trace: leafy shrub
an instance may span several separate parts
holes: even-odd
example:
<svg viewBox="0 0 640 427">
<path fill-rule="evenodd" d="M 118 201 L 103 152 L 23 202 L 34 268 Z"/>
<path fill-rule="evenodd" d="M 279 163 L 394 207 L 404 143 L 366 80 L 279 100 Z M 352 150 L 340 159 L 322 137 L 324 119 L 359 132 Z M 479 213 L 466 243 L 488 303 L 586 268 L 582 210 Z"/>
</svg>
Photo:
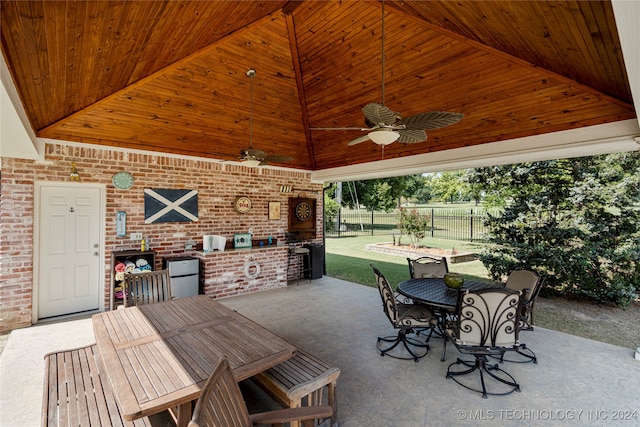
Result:
<svg viewBox="0 0 640 427">
<path fill-rule="evenodd" d="M 337 216 L 340 209 L 340 205 L 333 199 L 329 197 L 325 193 L 324 202 L 324 217 L 325 223 L 330 224 L 334 222 Z"/>
<path fill-rule="evenodd" d="M 478 256 L 495 279 L 501 279 L 516 267 L 533 268 L 546 275 L 545 286 L 552 288 L 561 294 L 583 296 L 599 302 L 627 306 L 637 297 L 640 286 L 640 210 L 636 206 L 640 198 L 640 153 L 635 152 L 621 154 L 539 162 L 479 169 L 471 179 L 488 193 L 490 200 L 502 200 L 504 209 L 502 215 L 488 215 L 486 224 L 490 231 L 489 241 L 495 245 Z"/>
<path fill-rule="evenodd" d="M 409 236 L 412 247 L 417 248 L 420 240 L 424 238 L 430 225 L 430 215 L 422 215 L 415 209 L 409 210 L 405 208 L 400 208 L 399 213 L 399 227 L 402 233 Z"/>
</svg>

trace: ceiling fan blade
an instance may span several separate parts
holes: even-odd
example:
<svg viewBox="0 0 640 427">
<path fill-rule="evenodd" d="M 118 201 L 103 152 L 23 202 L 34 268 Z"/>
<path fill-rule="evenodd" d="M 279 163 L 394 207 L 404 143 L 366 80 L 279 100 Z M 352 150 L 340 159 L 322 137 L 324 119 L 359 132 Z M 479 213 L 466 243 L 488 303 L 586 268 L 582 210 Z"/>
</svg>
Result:
<svg viewBox="0 0 640 427">
<path fill-rule="evenodd" d="M 370 103 L 365 105 L 362 110 L 365 118 L 375 126 L 381 125 L 382 124 L 386 125 L 390 125 L 394 123 L 398 119 L 402 117 L 398 113 L 393 111 L 383 105 L 376 103 Z"/>
<path fill-rule="evenodd" d="M 310 128 L 310 130 L 353 130 L 366 131 L 371 130 L 366 128 L 350 127 L 317 127 L 315 128 Z"/>
<path fill-rule="evenodd" d="M 454 124 L 460 121 L 464 116 L 464 114 L 447 112 L 435 112 L 421 113 L 400 121 L 405 125 L 407 130 L 434 130 Z"/>
<path fill-rule="evenodd" d="M 254 159 L 261 160 L 265 158 L 266 157 L 266 153 L 264 151 L 256 149 L 250 148 L 249 148 L 242 150 L 241 155 L 241 156 L 245 157 L 249 157 Z"/>
<path fill-rule="evenodd" d="M 420 129 L 400 129 L 396 131 L 400 134 L 400 136 L 397 141 L 401 143 L 408 144 L 423 142 L 427 140 L 427 135 L 425 131 Z"/>
<path fill-rule="evenodd" d="M 290 156 L 280 155 L 269 155 L 265 157 L 264 162 L 289 162 L 293 160 L 294 160 L 294 158 Z"/>
<path fill-rule="evenodd" d="M 367 134 L 352 140 L 346 145 L 350 146 L 354 145 L 370 140 L 369 136 Z"/>
</svg>

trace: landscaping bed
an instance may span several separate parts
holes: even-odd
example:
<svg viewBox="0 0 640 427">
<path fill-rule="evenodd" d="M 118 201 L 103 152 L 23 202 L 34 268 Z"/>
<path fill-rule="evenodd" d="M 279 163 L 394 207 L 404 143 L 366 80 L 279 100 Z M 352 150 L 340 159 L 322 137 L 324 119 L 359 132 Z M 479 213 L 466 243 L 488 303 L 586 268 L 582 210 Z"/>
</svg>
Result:
<svg viewBox="0 0 640 427">
<path fill-rule="evenodd" d="M 394 244 L 391 242 L 384 242 L 364 245 L 366 250 L 378 252 L 390 255 L 401 256 L 411 258 L 417 258 L 422 256 L 445 257 L 448 264 L 468 262 L 476 260 L 476 254 L 471 252 L 443 249 L 431 247 L 422 247 L 414 248 L 409 245 L 403 244 Z"/>
</svg>

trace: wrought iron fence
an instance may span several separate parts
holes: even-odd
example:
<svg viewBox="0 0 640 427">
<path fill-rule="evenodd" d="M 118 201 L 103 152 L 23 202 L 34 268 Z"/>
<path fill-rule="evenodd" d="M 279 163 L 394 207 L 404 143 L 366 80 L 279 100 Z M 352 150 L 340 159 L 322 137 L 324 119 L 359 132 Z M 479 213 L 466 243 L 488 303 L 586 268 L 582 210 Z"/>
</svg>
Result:
<svg viewBox="0 0 640 427">
<path fill-rule="evenodd" d="M 484 240 L 486 231 L 484 221 L 488 211 L 481 208 L 466 209 L 456 208 L 414 208 L 418 213 L 428 217 L 431 225 L 426 234 L 427 237 L 452 240 L 477 242 Z M 367 235 L 400 235 L 401 231 L 398 222 L 398 212 L 394 211 L 390 213 L 347 209 L 341 208 L 334 219 L 325 216 L 325 237 L 347 237 Z"/>
</svg>

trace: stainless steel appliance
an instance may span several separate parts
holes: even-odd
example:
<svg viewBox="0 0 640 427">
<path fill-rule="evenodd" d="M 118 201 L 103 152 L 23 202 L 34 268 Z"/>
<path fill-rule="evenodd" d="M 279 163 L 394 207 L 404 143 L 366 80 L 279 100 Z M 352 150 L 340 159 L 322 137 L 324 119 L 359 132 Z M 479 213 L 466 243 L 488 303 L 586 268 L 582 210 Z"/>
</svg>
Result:
<svg viewBox="0 0 640 427">
<path fill-rule="evenodd" d="M 181 298 L 198 295 L 199 291 L 199 259 L 192 257 L 172 257 L 164 259 L 164 268 L 169 270 L 172 297 L 177 298 Z"/>
</svg>

